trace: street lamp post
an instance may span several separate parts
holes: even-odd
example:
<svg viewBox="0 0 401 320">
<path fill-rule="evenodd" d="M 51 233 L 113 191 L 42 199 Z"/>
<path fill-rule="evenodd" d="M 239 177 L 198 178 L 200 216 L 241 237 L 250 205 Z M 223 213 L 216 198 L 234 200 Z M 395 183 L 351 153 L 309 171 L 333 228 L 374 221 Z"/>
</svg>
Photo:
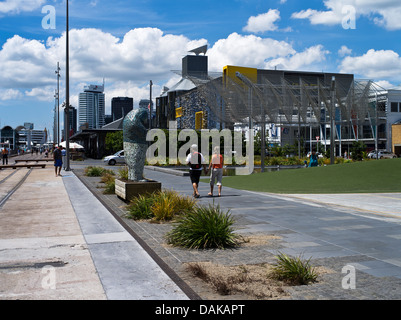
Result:
<svg viewBox="0 0 401 320">
<path fill-rule="evenodd" d="M 151 79 L 150 81 L 150 94 L 149 111 L 149 129 L 152 129 L 152 89 L 153 83 Z"/>
<path fill-rule="evenodd" d="M 57 138 L 57 143 L 59 146 L 60 140 L 59 136 L 60 126 L 59 108 L 60 100 L 60 91 L 59 86 L 60 72 L 59 61 L 57 64 L 57 69 L 55 72 L 57 76 L 57 90 L 56 94 L 57 102 L 57 137 L 53 137 L 56 138 Z"/>
<path fill-rule="evenodd" d="M 334 76 L 332 77 L 331 88 L 331 101 L 330 130 L 330 164 L 334 164 L 335 162 L 335 124 L 334 120 L 335 112 L 335 94 L 336 80 Z"/>
<path fill-rule="evenodd" d="M 69 89 L 69 1 L 67 0 L 66 3 L 66 96 L 65 117 L 65 121 L 64 128 L 65 126 L 66 156 L 66 165 L 65 169 L 66 171 L 70 171 L 70 158 L 69 135 L 69 108 L 70 104 Z"/>
</svg>

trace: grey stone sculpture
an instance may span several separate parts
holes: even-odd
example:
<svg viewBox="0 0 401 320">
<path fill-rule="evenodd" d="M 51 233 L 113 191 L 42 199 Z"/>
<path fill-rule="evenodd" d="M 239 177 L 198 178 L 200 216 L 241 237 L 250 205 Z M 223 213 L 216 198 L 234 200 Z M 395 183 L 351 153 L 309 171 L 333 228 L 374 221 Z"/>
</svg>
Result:
<svg viewBox="0 0 401 320">
<path fill-rule="evenodd" d="M 146 153 L 148 145 L 146 139 L 148 124 L 148 119 L 149 115 L 148 110 L 144 108 L 139 108 L 141 109 L 134 110 L 127 114 L 123 122 L 123 137 L 125 158 L 128 168 L 128 178 L 132 181 L 146 181 L 143 176 L 144 167 L 146 158 Z"/>
</svg>

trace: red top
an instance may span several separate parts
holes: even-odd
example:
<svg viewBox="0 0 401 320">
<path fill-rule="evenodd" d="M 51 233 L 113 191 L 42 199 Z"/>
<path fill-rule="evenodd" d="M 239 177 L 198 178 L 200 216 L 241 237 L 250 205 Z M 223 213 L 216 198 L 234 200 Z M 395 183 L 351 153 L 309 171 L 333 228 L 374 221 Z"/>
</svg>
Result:
<svg viewBox="0 0 401 320">
<path fill-rule="evenodd" d="M 223 156 L 220 154 L 221 155 L 213 154 L 212 159 L 212 167 L 213 169 L 218 168 L 223 168 L 223 162 L 224 164 Z"/>
</svg>

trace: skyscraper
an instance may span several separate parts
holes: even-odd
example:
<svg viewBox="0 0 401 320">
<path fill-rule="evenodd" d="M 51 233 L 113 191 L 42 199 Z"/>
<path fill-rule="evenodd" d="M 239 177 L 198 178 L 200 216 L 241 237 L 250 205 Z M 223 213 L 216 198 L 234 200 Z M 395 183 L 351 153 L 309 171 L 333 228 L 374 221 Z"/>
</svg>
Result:
<svg viewBox="0 0 401 320">
<path fill-rule="evenodd" d="M 133 110 L 133 98 L 125 97 L 115 97 L 113 98 L 112 99 L 111 105 L 112 115 L 112 121 L 115 121 L 122 118 L 123 117 Z"/>
<path fill-rule="evenodd" d="M 102 127 L 105 123 L 105 103 L 104 86 L 90 85 L 84 87 L 84 92 L 79 94 L 79 126 L 80 126 L 86 123 L 88 124 L 88 128 L 93 129 L 97 129 Z"/>
</svg>

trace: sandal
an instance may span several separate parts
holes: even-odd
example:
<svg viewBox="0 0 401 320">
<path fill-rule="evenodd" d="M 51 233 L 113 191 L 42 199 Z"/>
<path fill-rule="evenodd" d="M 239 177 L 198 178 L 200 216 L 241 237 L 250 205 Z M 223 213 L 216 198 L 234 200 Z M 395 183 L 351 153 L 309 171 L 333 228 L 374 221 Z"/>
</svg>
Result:
<svg viewBox="0 0 401 320">
<path fill-rule="evenodd" d="M 208 196 L 213 197 L 213 194 L 212 193 L 208 193 Z"/>
</svg>

